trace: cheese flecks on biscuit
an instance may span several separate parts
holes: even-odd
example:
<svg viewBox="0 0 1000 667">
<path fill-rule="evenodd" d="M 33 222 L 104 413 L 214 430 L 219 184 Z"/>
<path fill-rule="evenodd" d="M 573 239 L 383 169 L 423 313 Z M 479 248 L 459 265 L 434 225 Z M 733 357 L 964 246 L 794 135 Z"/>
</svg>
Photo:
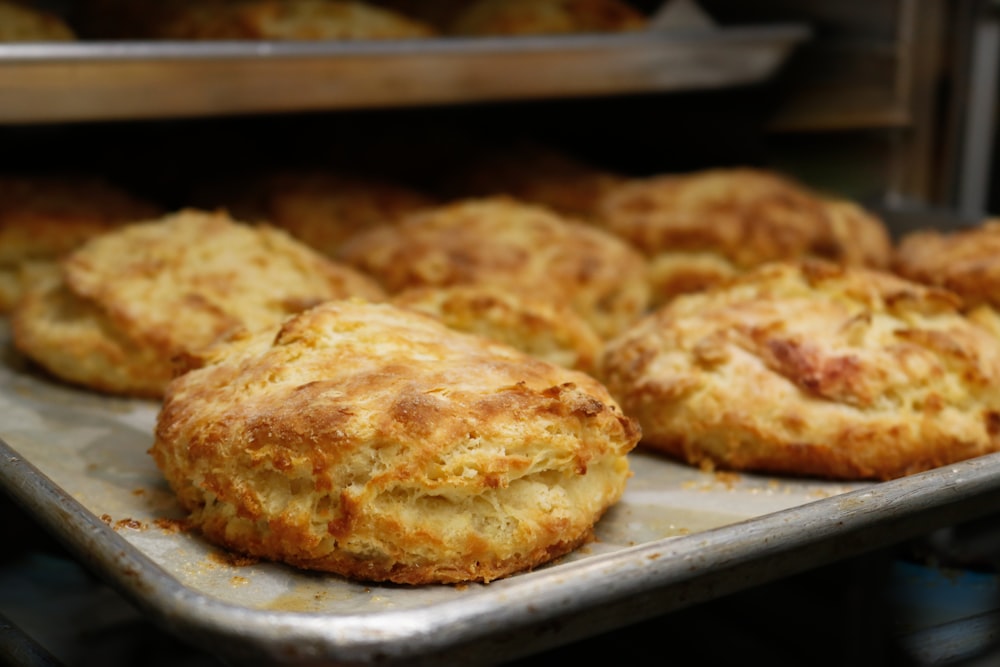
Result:
<svg viewBox="0 0 1000 667">
<path fill-rule="evenodd" d="M 569 368 L 590 372 L 595 370 L 603 343 L 592 327 L 567 304 L 504 290 L 484 284 L 441 287 L 420 287 L 403 290 L 390 298 L 390 303 L 432 315 L 454 329 L 484 336 L 510 345 L 533 356 Z"/>
<path fill-rule="evenodd" d="M 377 279 L 390 294 L 409 288 L 481 284 L 570 305 L 603 338 L 611 337 L 646 311 L 649 295 L 644 257 L 637 250 L 615 236 L 593 226 L 560 215 L 550 209 L 504 196 L 460 200 L 414 213 L 398 222 L 355 235 L 342 246 L 336 257 Z"/>
<path fill-rule="evenodd" d="M 433 317 L 385 304 L 346 300 L 325 303 L 288 319 L 278 330 L 237 337 L 206 350 L 196 366 L 168 385 L 151 454 L 205 538 L 240 553 L 361 580 L 414 584 L 489 581 L 539 566 L 591 540 L 595 523 L 622 495 L 629 472 L 626 455 L 640 437 L 634 421 L 623 415 L 603 386 L 588 375 L 532 358 L 508 346 L 449 329 Z"/>
<path fill-rule="evenodd" d="M 816 257 L 848 265 L 887 268 L 893 250 L 887 229 L 880 219 L 853 201 L 820 193 L 780 173 L 757 168 L 717 168 L 681 174 L 661 174 L 627 180 L 604 194 L 597 206 L 597 217 L 608 229 L 637 247 L 649 258 L 653 304 L 662 304 L 677 296 L 718 284 L 766 262 Z"/>
<path fill-rule="evenodd" d="M 373 280 L 320 254 L 279 230 L 242 224 L 221 213 L 184 210 L 160 218 L 130 224 L 93 238 L 63 258 L 47 279 L 34 281 L 12 313 L 13 337 L 16 348 L 56 376 L 72 383 L 110 393 L 157 397 L 176 370 L 176 360 L 233 332 L 270 326 L 292 314 L 329 299 L 356 297 L 378 300 L 385 294 Z"/>
<path fill-rule="evenodd" d="M 676 298 L 606 346 L 600 375 L 627 414 L 640 420 L 644 446 L 705 467 L 846 479 L 891 479 L 1000 450 L 1000 339 L 964 316 L 955 294 L 898 278 L 890 273 L 814 260 L 766 264 L 718 288 Z"/>
</svg>

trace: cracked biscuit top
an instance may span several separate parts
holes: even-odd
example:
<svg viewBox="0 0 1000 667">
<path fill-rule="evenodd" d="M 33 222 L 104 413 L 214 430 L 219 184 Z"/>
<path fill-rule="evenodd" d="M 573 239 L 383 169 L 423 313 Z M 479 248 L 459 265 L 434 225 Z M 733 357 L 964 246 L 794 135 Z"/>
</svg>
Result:
<svg viewBox="0 0 1000 667">
<path fill-rule="evenodd" d="M 600 374 L 627 414 L 640 420 L 645 446 L 705 467 L 846 479 L 887 479 L 903 476 L 1000 449 L 1000 340 L 962 314 L 955 294 L 907 281 L 885 272 L 841 266 L 819 260 L 766 264 L 721 287 L 675 299 L 607 345 Z"/>
<path fill-rule="evenodd" d="M 604 387 L 589 375 L 529 357 L 511 347 L 450 329 L 430 316 L 386 304 L 343 300 L 328 302 L 290 318 L 279 329 L 238 337 L 210 348 L 167 388 L 151 453 L 201 532 L 210 540 L 240 553 L 358 579 L 414 584 L 489 581 L 548 562 L 591 539 L 595 522 L 622 495 L 629 472 L 626 456 L 640 437 L 634 421 L 624 416 Z"/>
</svg>

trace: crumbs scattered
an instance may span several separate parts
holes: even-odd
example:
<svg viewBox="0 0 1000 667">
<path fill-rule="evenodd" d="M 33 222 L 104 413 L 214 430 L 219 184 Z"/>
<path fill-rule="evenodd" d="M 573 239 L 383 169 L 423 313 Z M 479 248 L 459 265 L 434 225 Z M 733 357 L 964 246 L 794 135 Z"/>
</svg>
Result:
<svg viewBox="0 0 1000 667">
<path fill-rule="evenodd" d="M 147 526 L 143 522 L 130 518 L 125 518 L 115 522 L 113 527 L 116 531 L 124 528 L 135 530 L 145 530 Z"/>
<path fill-rule="evenodd" d="M 230 579 L 231 584 L 240 586 L 247 585 L 250 581 L 245 577 L 237 575 Z"/>
<path fill-rule="evenodd" d="M 713 475 L 715 480 L 723 484 L 728 488 L 733 488 L 742 478 L 740 474 L 727 471 L 715 471 Z"/>
<path fill-rule="evenodd" d="M 172 533 L 176 533 L 188 531 L 191 528 L 189 522 L 185 519 L 174 519 L 158 518 L 153 521 L 154 524 L 164 532 Z"/>
<path fill-rule="evenodd" d="M 260 559 L 241 554 L 219 551 L 214 551 L 209 554 L 209 558 L 219 564 L 237 567 L 242 567 L 254 565 L 260 562 Z"/>
</svg>

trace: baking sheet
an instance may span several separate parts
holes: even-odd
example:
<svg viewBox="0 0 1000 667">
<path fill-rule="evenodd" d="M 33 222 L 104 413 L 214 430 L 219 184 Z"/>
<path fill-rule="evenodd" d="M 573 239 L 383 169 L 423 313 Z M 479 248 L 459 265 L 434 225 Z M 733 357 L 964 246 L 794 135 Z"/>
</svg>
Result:
<svg viewBox="0 0 1000 667">
<path fill-rule="evenodd" d="M 159 118 L 407 106 L 687 90 L 751 84 L 768 79 L 810 33 L 807 25 L 793 23 L 740 27 L 706 27 L 659 29 L 622 34 L 417 39 L 344 42 L 142 42 L 0 43 L 0 123 L 32 123 Z"/>
<path fill-rule="evenodd" d="M 302 572 L 279 564 L 241 562 L 176 527 L 182 514 L 148 454 L 158 403 L 105 397 L 59 384 L 39 374 L 12 350 L 5 326 L 0 331 L 5 360 L 0 371 L 0 486 L 89 566 L 164 629 L 226 660 L 248 665 L 491 664 L 512 659 L 911 537 L 947 524 L 1000 510 L 1000 457 L 993 455 L 892 482 L 850 484 L 704 472 L 640 451 L 631 455 L 634 474 L 623 499 L 598 525 L 598 541 L 540 569 L 483 585 L 413 587 L 354 583 L 336 576 Z"/>
</svg>

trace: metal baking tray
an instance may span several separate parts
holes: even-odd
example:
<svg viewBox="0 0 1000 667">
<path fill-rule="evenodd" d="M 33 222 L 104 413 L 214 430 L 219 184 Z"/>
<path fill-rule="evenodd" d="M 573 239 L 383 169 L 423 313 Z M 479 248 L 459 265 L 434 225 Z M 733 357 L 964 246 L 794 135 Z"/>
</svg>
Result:
<svg viewBox="0 0 1000 667">
<path fill-rule="evenodd" d="M 750 84 L 769 78 L 810 33 L 808 26 L 793 23 L 740 27 L 663 28 L 623 34 L 385 40 L 345 42 L 136 42 L 16 43 L 0 44 L 0 123 L 30 123 L 141 119 L 408 106 L 688 90 Z"/>
<path fill-rule="evenodd" d="M 634 473 L 623 499 L 598 523 L 598 540 L 551 564 L 488 584 L 413 586 L 364 584 L 266 562 L 245 562 L 207 544 L 195 534 L 175 529 L 182 513 L 148 454 L 158 403 L 107 397 L 65 386 L 36 373 L 11 347 L 7 327 L 1 328 L 4 363 L 0 365 L 0 487 L 87 566 L 166 631 L 235 665 L 478 665 L 508 661 L 891 544 L 1000 509 L 1000 455 L 991 455 L 886 483 L 846 483 L 702 471 L 639 450 L 630 455 Z"/>
</svg>

